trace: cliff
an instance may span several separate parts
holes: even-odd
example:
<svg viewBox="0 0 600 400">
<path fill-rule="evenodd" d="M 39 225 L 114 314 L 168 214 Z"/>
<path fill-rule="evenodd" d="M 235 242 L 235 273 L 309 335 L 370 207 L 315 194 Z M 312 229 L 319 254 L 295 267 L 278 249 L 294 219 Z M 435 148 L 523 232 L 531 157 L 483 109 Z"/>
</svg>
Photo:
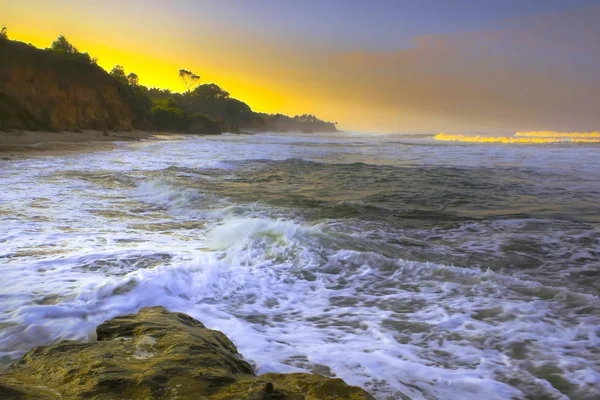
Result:
<svg viewBox="0 0 600 400">
<path fill-rule="evenodd" d="M 302 373 L 285 374 L 271 373 L 256 377 L 250 364 L 243 359 L 232 342 L 221 332 L 208 329 L 186 314 L 169 312 L 160 306 L 140 310 L 137 314 L 114 318 L 97 326 L 97 342 L 83 343 L 69 341 L 33 349 L 10 368 L 9 372 L 0 376 L 0 399 L 42 398 L 46 399 L 79 398 L 114 399 L 208 399 L 231 400 L 235 399 L 272 400 L 325 400 L 329 399 L 374 400 L 363 389 L 348 385 L 340 379 Z"/>
<path fill-rule="evenodd" d="M 187 93 L 173 93 L 169 90 L 151 89 L 139 84 L 139 77 L 134 73 L 126 74 L 122 66 L 117 66 L 109 73 L 99 67 L 87 53 L 81 53 L 62 36 L 54 42 L 51 49 L 41 49 L 0 35 L 0 131 L 16 130 L 53 131 L 109 130 L 113 131 L 154 130 L 202 134 L 217 134 L 225 131 L 238 132 L 336 132 L 336 123 L 323 121 L 312 115 L 303 114 L 292 117 L 281 114 L 255 113 L 246 103 L 233 98 L 216 84 L 204 84 Z"/>
<path fill-rule="evenodd" d="M 76 131 L 84 129 L 129 130 L 135 128 L 144 129 L 148 124 L 134 115 L 131 105 L 124 97 L 118 82 L 96 64 L 83 62 L 74 58 L 44 50 L 20 42 L 3 39 L 0 42 L 0 130 L 45 130 L 56 131 L 67 130 Z"/>
</svg>

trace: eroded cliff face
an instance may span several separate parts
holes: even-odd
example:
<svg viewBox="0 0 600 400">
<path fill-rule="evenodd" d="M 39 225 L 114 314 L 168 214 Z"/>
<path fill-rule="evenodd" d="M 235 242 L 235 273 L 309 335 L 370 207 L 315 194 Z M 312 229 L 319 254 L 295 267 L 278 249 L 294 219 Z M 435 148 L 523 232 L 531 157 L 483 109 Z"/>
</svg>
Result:
<svg viewBox="0 0 600 400">
<path fill-rule="evenodd" d="M 68 130 L 75 131 L 85 129 L 130 130 L 143 124 L 143 121 L 137 121 L 128 103 L 122 95 L 120 84 L 98 66 L 85 63 L 35 48 L 19 42 L 0 40 L 0 130 L 18 129 L 23 130 L 48 130 L 55 131 Z"/>
</svg>

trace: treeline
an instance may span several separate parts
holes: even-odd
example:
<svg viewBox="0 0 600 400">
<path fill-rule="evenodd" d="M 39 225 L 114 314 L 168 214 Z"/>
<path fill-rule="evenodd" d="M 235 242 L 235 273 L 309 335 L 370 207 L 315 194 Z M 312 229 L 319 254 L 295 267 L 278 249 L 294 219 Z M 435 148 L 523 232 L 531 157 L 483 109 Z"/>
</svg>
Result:
<svg viewBox="0 0 600 400">
<path fill-rule="evenodd" d="M 166 89 L 149 88 L 139 83 L 139 77 L 133 72 L 127 73 L 123 66 L 117 65 L 108 74 L 119 83 L 119 94 L 129 104 L 138 121 L 147 121 L 147 126 L 156 130 L 195 133 L 205 133 L 273 131 L 301 131 L 305 132 L 324 131 L 335 131 L 335 124 L 323 121 L 311 115 L 290 117 L 280 114 L 273 115 L 255 112 L 244 102 L 231 97 L 229 93 L 213 83 L 201 85 L 201 77 L 186 69 L 179 70 L 178 75 L 186 90 L 180 94 Z M 100 68 L 97 64 L 97 59 L 92 57 L 87 53 L 81 52 L 63 36 L 59 36 L 49 48 L 42 50 L 56 57 L 61 57 Z M 0 40 L 8 40 L 7 30 L 4 26 L 0 32 Z"/>
<path fill-rule="evenodd" d="M 316 132 L 333 132 L 337 131 L 336 126 L 337 122 L 327 122 L 309 114 L 298 115 L 291 117 L 281 114 L 275 114 L 257 113 L 257 116 L 260 118 L 263 130 L 278 132 L 289 132 L 291 131 L 309 133 Z"/>
<path fill-rule="evenodd" d="M 123 66 L 117 65 L 110 71 L 110 75 L 119 82 L 122 88 L 122 94 L 132 105 L 134 113 L 140 118 L 147 118 L 157 130 L 197 133 L 219 133 L 228 131 L 237 132 L 244 126 L 251 123 L 256 115 L 246 103 L 230 97 L 230 94 L 215 84 L 200 84 L 200 77 L 185 69 L 179 70 L 179 76 L 187 90 L 182 93 L 176 93 L 166 89 L 148 88 L 139 83 L 139 77 L 134 73 L 126 74 Z"/>
</svg>

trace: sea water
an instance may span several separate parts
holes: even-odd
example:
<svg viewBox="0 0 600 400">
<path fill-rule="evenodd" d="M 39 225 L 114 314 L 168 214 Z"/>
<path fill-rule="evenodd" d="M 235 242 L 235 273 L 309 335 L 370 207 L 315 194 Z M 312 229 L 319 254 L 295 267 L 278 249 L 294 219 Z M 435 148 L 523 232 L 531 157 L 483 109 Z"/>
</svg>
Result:
<svg viewBox="0 0 600 400">
<path fill-rule="evenodd" d="M 0 363 L 6 366 L 35 346 L 66 340 L 93 341 L 95 326 L 112 317 L 156 305 L 185 313 L 228 335 L 259 373 L 305 371 L 336 377 L 363 387 L 379 399 L 510 399 L 514 398 L 589 399 L 600 398 L 600 146 L 592 144 L 532 144 L 439 142 L 433 136 L 336 134 L 276 134 L 179 137 L 119 145 L 115 151 L 0 161 Z"/>
</svg>

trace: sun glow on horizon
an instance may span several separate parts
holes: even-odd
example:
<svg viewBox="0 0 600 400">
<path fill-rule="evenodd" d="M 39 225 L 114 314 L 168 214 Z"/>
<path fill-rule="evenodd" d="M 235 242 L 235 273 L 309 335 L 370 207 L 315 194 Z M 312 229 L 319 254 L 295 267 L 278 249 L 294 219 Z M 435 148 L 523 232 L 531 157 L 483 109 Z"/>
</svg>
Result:
<svg viewBox="0 0 600 400">
<path fill-rule="evenodd" d="M 435 140 L 442 141 L 466 142 L 485 143 L 523 144 L 540 144 L 573 143 L 600 143 L 600 134 L 595 132 L 591 133 L 579 133 L 571 132 L 562 134 L 559 132 L 552 132 L 518 132 L 513 136 L 506 137 L 484 136 L 471 136 L 465 135 L 440 133 L 434 137 Z"/>
<path fill-rule="evenodd" d="M 534 137 L 557 138 L 600 138 L 600 132 L 569 132 L 547 131 L 534 131 L 530 132 L 516 132 L 514 136 L 519 137 Z"/>
</svg>

